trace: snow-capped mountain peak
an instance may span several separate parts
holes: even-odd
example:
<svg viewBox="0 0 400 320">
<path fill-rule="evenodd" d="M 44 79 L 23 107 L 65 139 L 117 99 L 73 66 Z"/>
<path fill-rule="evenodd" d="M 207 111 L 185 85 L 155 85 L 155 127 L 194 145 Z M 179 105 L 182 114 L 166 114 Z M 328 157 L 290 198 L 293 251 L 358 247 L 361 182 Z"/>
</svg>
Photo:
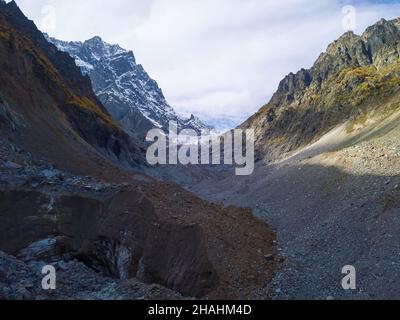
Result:
<svg viewBox="0 0 400 320">
<path fill-rule="evenodd" d="M 184 126 L 187 128 L 191 128 L 197 131 L 197 132 L 201 132 L 202 130 L 209 131 L 207 130 L 211 130 L 215 129 L 211 126 L 207 124 L 198 117 L 192 114 L 191 114 L 190 118 L 186 120 L 184 120 Z"/>
<path fill-rule="evenodd" d="M 54 44 L 60 50 L 68 53 L 73 57 L 83 73 L 88 75 L 91 79 L 94 91 L 114 119 L 119 122 L 128 133 L 142 139 L 149 129 L 158 128 L 167 130 L 171 120 L 177 122 L 179 128 L 189 128 L 200 132 L 204 129 L 210 129 L 201 120 L 194 116 L 189 119 L 184 119 L 179 116 L 166 100 L 156 81 L 151 78 L 141 65 L 137 63 L 133 52 L 126 50 L 115 44 L 108 44 L 97 36 L 83 42 L 67 42 L 48 37 L 48 40 Z"/>
</svg>

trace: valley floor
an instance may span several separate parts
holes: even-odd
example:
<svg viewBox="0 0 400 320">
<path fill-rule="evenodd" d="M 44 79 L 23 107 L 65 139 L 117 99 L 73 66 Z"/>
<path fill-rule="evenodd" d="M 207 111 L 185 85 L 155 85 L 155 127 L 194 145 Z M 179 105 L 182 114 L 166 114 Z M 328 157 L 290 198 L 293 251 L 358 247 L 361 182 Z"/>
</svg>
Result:
<svg viewBox="0 0 400 320">
<path fill-rule="evenodd" d="M 228 174 L 224 179 L 216 181 L 205 181 L 197 185 L 191 190 L 208 200 L 252 208 L 255 214 L 269 223 L 277 231 L 279 251 L 285 260 L 274 278 L 272 288 L 275 299 L 400 299 L 400 179 L 399 175 L 400 169 L 400 128 L 390 126 L 398 119 L 394 118 L 384 126 L 370 128 L 351 136 L 344 134 L 344 126 L 327 135 L 316 144 L 278 163 L 266 166 L 260 166 L 251 177 L 236 177 Z M 341 284 L 343 277 L 342 268 L 347 265 L 353 265 L 357 272 L 357 290 L 344 291 Z"/>
</svg>

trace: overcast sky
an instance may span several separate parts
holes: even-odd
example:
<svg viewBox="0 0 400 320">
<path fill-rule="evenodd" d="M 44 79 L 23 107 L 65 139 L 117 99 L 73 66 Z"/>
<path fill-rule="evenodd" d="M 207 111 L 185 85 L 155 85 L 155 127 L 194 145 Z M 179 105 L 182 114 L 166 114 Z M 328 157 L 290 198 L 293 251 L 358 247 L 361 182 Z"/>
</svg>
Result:
<svg viewBox="0 0 400 320">
<path fill-rule="evenodd" d="M 61 40 L 85 40 L 99 34 L 106 42 L 115 43 L 134 51 L 137 60 L 159 84 L 170 104 L 179 112 L 189 112 L 201 115 L 220 117 L 245 118 L 255 112 L 268 101 L 283 77 L 290 72 L 295 72 L 303 67 L 309 68 L 326 46 L 346 31 L 344 25 L 360 33 L 369 25 L 382 18 L 388 19 L 400 16 L 400 1 L 279 0 L 89 0 L 16 0 L 19 5 L 28 17 L 34 20 L 40 29 Z M 355 26 L 351 11 L 341 11 L 345 5 L 353 5 L 356 9 Z"/>
</svg>

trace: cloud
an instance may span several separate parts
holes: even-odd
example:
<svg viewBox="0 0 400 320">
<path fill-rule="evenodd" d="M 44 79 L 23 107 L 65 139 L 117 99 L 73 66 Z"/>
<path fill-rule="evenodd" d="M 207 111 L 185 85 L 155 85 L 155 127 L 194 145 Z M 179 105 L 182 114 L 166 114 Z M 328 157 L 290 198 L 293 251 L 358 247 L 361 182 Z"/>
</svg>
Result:
<svg viewBox="0 0 400 320">
<path fill-rule="evenodd" d="M 255 112 L 266 103 L 276 89 L 280 80 L 288 73 L 297 71 L 302 67 L 310 67 L 320 53 L 324 51 L 328 44 L 344 33 L 342 7 L 347 4 L 354 5 L 357 10 L 357 32 L 361 33 L 367 26 L 382 18 L 393 18 L 400 14 L 399 1 L 380 1 L 284 0 L 280 1 L 256 0 L 116 0 L 112 1 L 98 0 L 18 0 L 19 4 L 27 15 L 43 26 L 43 8 L 47 5 L 53 6 L 56 14 L 56 24 L 47 32 L 63 40 L 84 40 L 98 34 L 108 42 L 117 43 L 134 51 L 137 59 L 159 84 L 171 105 L 180 112 L 202 114 L 207 116 L 245 118 Z"/>
</svg>

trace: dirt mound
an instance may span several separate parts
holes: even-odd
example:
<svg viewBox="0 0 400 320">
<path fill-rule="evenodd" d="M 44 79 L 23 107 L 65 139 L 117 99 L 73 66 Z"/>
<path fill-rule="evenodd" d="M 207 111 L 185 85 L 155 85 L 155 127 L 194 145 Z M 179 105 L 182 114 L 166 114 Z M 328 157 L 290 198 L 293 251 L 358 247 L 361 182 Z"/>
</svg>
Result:
<svg viewBox="0 0 400 320">
<path fill-rule="evenodd" d="M 225 208 L 202 201 L 173 185 L 161 185 L 154 182 L 133 182 L 128 185 L 115 185 L 92 189 L 86 185 L 80 189 L 67 184 L 44 179 L 36 189 L 29 191 L 33 176 L 26 176 L 26 181 L 18 182 L 27 187 L 22 190 L 9 186 L 0 192 L 0 224 L 2 228 L 0 239 L 0 250 L 15 255 L 31 244 L 49 237 L 57 237 L 57 251 L 60 256 L 68 254 L 103 274 L 125 280 L 135 278 L 146 283 L 157 283 L 187 296 L 221 298 L 232 298 L 257 297 L 257 291 L 262 291 L 271 277 L 277 262 L 265 257 L 276 256 L 275 235 L 261 222 L 252 216 L 250 211 L 234 208 Z"/>
</svg>

